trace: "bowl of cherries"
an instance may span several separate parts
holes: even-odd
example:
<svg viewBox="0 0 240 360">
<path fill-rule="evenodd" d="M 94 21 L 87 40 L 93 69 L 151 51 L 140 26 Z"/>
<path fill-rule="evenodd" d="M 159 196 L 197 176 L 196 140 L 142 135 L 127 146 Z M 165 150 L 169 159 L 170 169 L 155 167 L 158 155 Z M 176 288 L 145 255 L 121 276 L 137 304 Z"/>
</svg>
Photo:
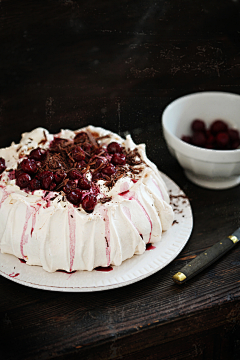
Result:
<svg viewBox="0 0 240 360">
<path fill-rule="evenodd" d="M 162 120 L 163 134 L 170 152 L 178 161 L 182 167 L 188 179 L 200 186 L 212 189 L 226 189 L 240 184 L 240 95 L 222 92 L 201 92 L 184 96 L 175 100 L 167 106 L 162 115 Z"/>
</svg>

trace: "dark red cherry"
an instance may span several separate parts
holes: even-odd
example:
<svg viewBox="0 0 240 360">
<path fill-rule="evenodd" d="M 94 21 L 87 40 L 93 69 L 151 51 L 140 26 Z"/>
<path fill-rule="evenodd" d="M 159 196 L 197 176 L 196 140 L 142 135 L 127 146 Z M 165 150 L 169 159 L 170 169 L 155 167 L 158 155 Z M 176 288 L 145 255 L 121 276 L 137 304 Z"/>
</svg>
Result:
<svg viewBox="0 0 240 360">
<path fill-rule="evenodd" d="M 79 205 L 81 201 L 82 197 L 82 193 L 80 189 L 77 188 L 73 190 L 68 193 L 67 196 L 68 201 L 75 205 Z"/>
<path fill-rule="evenodd" d="M 8 176 L 9 180 L 13 180 L 16 179 L 16 171 L 15 170 L 11 170 L 8 172 Z"/>
<path fill-rule="evenodd" d="M 41 182 L 43 189 L 48 190 L 49 190 L 51 184 L 54 178 L 53 173 L 50 171 L 43 171 L 41 174 Z"/>
<path fill-rule="evenodd" d="M 112 157 L 111 162 L 115 165 L 125 165 L 126 163 L 126 156 L 124 154 L 120 153 L 115 153 Z"/>
<path fill-rule="evenodd" d="M 41 188 L 41 184 L 39 180 L 35 178 L 31 180 L 30 183 L 30 187 L 32 191 L 39 190 Z"/>
<path fill-rule="evenodd" d="M 80 132 L 75 135 L 74 142 L 83 142 L 87 140 L 88 140 L 88 135 L 84 132 L 82 132 L 84 131 Z"/>
<path fill-rule="evenodd" d="M 240 145 L 240 140 L 236 140 L 234 141 L 233 141 L 231 145 L 231 149 L 237 149 Z"/>
<path fill-rule="evenodd" d="M 29 155 L 29 158 L 31 158 L 37 161 L 41 161 L 44 157 L 45 156 L 45 152 L 41 149 L 39 148 L 35 148 L 37 149 L 32 150 Z"/>
<path fill-rule="evenodd" d="M 195 132 L 192 137 L 192 144 L 196 146 L 203 147 L 205 146 L 206 142 L 206 137 L 203 132 Z"/>
<path fill-rule="evenodd" d="M 71 191 L 76 188 L 76 184 L 75 181 L 71 180 L 69 180 L 63 188 L 63 190 L 66 194 L 70 192 Z"/>
<path fill-rule="evenodd" d="M 228 132 L 229 137 L 232 142 L 233 142 L 240 139 L 239 135 L 239 131 L 235 129 L 229 129 Z"/>
<path fill-rule="evenodd" d="M 228 126 L 224 121 L 220 120 L 216 120 L 211 124 L 210 129 L 210 130 L 212 134 L 216 134 L 220 132 L 227 132 L 228 130 Z"/>
<path fill-rule="evenodd" d="M 37 165 L 35 160 L 30 158 L 26 158 L 28 159 L 24 159 L 21 163 L 22 164 L 20 164 L 23 171 L 29 174 L 34 174 L 37 170 Z"/>
<path fill-rule="evenodd" d="M 86 153 L 90 154 L 92 149 L 92 145 L 88 143 L 86 144 L 84 144 L 83 147 L 84 151 L 86 151 Z"/>
<path fill-rule="evenodd" d="M 192 142 L 192 137 L 190 136 L 183 135 L 181 138 L 181 140 L 189 144 L 193 143 Z"/>
<path fill-rule="evenodd" d="M 89 190 L 91 187 L 91 182 L 85 177 L 81 177 L 78 182 L 78 187 L 83 190 Z"/>
<path fill-rule="evenodd" d="M 86 163 L 83 159 L 82 161 L 76 163 L 75 166 L 75 167 L 79 169 L 82 168 L 86 167 Z"/>
<path fill-rule="evenodd" d="M 224 132 L 221 132 L 216 135 L 216 140 L 218 148 L 223 149 L 227 147 L 229 143 L 229 137 L 228 133 Z"/>
<path fill-rule="evenodd" d="M 99 168 L 100 166 L 107 165 L 108 161 L 106 158 L 102 157 L 101 158 L 97 158 L 95 165 L 95 169 Z"/>
<path fill-rule="evenodd" d="M 6 168 L 5 161 L 6 160 L 1 157 L 0 160 L 0 175 Z"/>
<path fill-rule="evenodd" d="M 206 148 L 211 149 L 213 149 L 215 145 L 216 140 L 214 136 L 210 134 L 207 136 L 206 145 L 205 143 Z"/>
<path fill-rule="evenodd" d="M 116 153 L 120 153 L 122 152 L 122 148 L 120 144 L 116 142 L 111 142 L 113 143 L 108 144 L 107 149 L 108 152 L 112 154 Z"/>
<path fill-rule="evenodd" d="M 101 173 L 100 172 L 97 172 L 93 173 L 92 177 L 92 181 L 96 181 L 102 178 Z"/>
<path fill-rule="evenodd" d="M 87 194 L 83 199 L 82 202 L 82 206 L 85 211 L 89 213 L 93 211 L 97 203 L 97 199 L 95 195 L 91 194 Z"/>
<path fill-rule="evenodd" d="M 206 130 L 206 126 L 204 121 L 199 119 L 195 119 L 195 121 L 194 119 L 191 125 L 191 130 L 192 128 L 193 132 L 200 131 L 204 132 Z"/>
<path fill-rule="evenodd" d="M 116 170 L 114 165 L 110 163 L 110 164 L 105 167 L 102 169 L 102 173 L 109 176 L 113 175 L 116 171 Z"/>
<path fill-rule="evenodd" d="M 70 179 L 74 180 L 79 179 L 83 176 L 82 175 L 80 171 L 76 170 L 72 169 L 74 170 L 70 170 L 67 175 Z"/>
<path fill-rule="evenodd" d="M 15 177 L 17 178 L 23 173 L 24 173 L 21 169 L 17 169 L 16 171 L 15 169 Z"/>
<path fill-rule="evenodd" d="M 68 140 L 64 139 L 55 137 L 50 144 L 50 148 L 59 147 L 57 146 L 62 145 Z"/>
<path fill-rule="evenodd" d="M 65 171 L 61 170 L 57 170 L 54 174 L 54 179 L 57 184 L 61 183 L 67 175 Z"/>
<path fill-rule="evenodd" d="M 22 190 L 22 188 L 26 188 L 29 184 L 31 180 L 31 176 L 27 173 L 24 173 L 20 174 L 16 180 L 16 185 L 18 185 Z"/>
<path fill-rule="evenodd" d="M 106 149 L 104 147 L 100 147 L 95 150 L 95 154 L 97 155 L 101 153 L 103 157 L 104 156 L 106 155 Z"/>
<path fill-rule="evenodd" d="M 72 156 L 74 160 L 78 162 L 85 159 L 85 154 L 83 150 L 80 146 L 75 146 L 71 153 Z"/>
<path fill-rule="evenodd" d="M 56 188 L 57 185 L 53 180 L 49 186 L 49 190 L 52 191 Z"/>
</svg>

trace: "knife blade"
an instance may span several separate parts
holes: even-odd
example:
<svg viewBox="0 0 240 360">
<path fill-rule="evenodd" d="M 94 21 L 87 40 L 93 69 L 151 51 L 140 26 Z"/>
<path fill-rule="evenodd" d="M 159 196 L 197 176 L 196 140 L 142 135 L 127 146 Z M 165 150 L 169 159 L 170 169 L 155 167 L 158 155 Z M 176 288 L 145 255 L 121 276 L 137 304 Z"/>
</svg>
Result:
<svg viewBox="0 0 240 360">
<path fill-rule="evenodd" d="M 212 264 L 221 257 L 238 243 L 240 239 L 240 228 L 238 228 L 233 234 L 229 236 L 218 242 L 211 247 L 204 251 L 186 265 L 178 272 L 173 276 L 173 281 L 178 284 L 182 284 L 199 273 L 200 272 Z"/>
</svg>

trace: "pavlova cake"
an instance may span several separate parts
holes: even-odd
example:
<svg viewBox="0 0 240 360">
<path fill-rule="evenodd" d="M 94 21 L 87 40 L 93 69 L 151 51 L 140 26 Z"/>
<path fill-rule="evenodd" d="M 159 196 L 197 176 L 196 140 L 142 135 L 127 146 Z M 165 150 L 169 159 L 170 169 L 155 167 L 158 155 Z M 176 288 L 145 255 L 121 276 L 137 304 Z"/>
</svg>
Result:
<svg viewBox="0 0 240 360">
<path fill-rule="evenodd" d="M 126 140 L 111 132 L 97 127 L 90 126 L 76 131 L 64 130 L 54 136 L 45 129 L 38 128 L 28 133 L 24 133 L 19 144 L 13 144 L 7 148 L 0 149 L 0 248 L 2 253 L 12 254 L 30 265 L 38 265 L 50 273 L 60 269 L 70 272 L 77 270 L 86 270 L 90 271 L 99 266 L 106 267 L 113 265 L 119 266 L 122 262 L 136 254 L 142 254 L 146 248 L 146 244 L 160 241 L 162 233 L 170 227 L 173 221 L 173 211 L 170 205 L 167 189 L 156 166 L 146 157 L 144 144 L 136 145 L 128 134 Z"/>
</svg>

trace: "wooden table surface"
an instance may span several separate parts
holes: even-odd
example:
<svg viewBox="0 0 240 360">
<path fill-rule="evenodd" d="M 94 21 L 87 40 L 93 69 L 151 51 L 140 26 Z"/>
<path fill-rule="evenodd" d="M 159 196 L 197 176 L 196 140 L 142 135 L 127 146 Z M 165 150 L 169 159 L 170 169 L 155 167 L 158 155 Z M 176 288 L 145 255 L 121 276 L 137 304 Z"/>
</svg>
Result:
<svg viewBox="0 0 240 360">
<path fill-rule="evenodd" d="M 91 293 L 65 293 L 40 290 L 23 286 L 0 276 L 0 360 L 91 359 L 184 360 L 188 359 L 215 360 L 240 360 L 240 312 L 239 308 L 240 290 L 240 250 L 239 245 L 202 273 L 181 287 L 173 283 L 172 276 L 186 263 L 220 239 L 229 235 L 240 225 L 240 187 L 218 191 L 203 189 L 188 181 L 176 161 L 169 153 L 163 138 L 160 121 L 162 112 L 167 104 L 177 97 L 194 92 L 206 90 L 226 91 L 240 94 L 240 6 L 238 1 L 175 0 L 145 1 L 128 0 L 107 2 L 95 1 L 57 0 L 53 1 L 1 0 L 0 5 L 0 45 L 0 147 L 8 146 L 12 140 L 19 142 L 21 133 L 39 126 L 45 127 L 51 132 L 57 132 L 62 128 L 76 129 L 89 124 L 101 126 L 121 134 L 128 130 L 137 143 L 146 142 L 148 156 L 166 174 L 179 185 L 189 198 L 192 207 L 194 222 L 193 232 L 187 244 L 174 261 L 157 273 L 139 282 L 117 289 Z"/>
</svg>

